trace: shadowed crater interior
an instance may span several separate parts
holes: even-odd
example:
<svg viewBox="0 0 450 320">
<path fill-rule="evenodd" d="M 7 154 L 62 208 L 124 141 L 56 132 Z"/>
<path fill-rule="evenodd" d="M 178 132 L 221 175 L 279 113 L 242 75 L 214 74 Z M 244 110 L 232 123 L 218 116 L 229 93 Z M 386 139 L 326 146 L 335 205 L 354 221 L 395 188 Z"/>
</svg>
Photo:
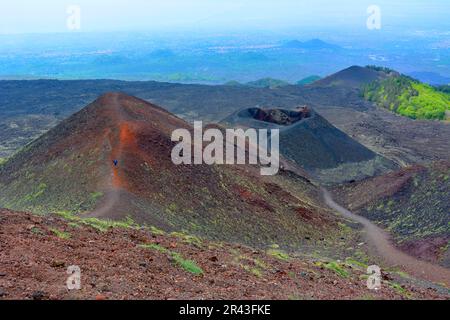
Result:
<svg viewBox="0 0 450 320">
<path fill-rule="evenodd" d="M 257 120 L 276 124 L 281 125 L 291 125 L 299 121 L 310 117 L 311 113 L 307 106 L 303 107 L 299 107 L 297 110 L 271 109 L 255 108 L 251 108 L 247 110 L 248 114 L 254 119 Z"/>
</svg>

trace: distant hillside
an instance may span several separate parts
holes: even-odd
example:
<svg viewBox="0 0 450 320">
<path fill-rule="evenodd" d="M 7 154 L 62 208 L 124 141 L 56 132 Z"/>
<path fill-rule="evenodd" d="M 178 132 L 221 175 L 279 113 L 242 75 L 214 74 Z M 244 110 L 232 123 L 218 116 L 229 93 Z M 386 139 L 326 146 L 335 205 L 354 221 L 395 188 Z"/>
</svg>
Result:
<svg viewBox="0 0 450 320">
<path fill-rule="evenodd" d="M 420 82 L 412 78 L 402 75 L 396 75 L 385 78 L 379 81 L 375 81 L 367 85 L 363 89 L 363 94 L 365 98 L 381 107 L 386 108 L 396 113 L 415 119 L 436 119 L 443 120 L 447 118 L 446 111 L 450 109 L 450 94 L 437 90 L 429 85 Z"/>
<path fill-rule="evenodd" d="M 386 78 L 388 75 L 384 70 L 380 70 L 370 67 L 352 66 L 320 80 L 315 82 L 313 86 L 320 86 L 333 87 L 335 86 L 353 88 L 361 88 L 365 85 L 373 82 L 379 80 Z"/>
<path fill-rule="evenodd" d="M 230 81 L 229 81 L 225 83 L 224 82 L 224 86 L 243 86 L 245 85 L 237 81 L 233 80 L 232 80 Z"/>
<path fill-rule="evenodd" d="M 283 48 L 290 49 L 294 49 L 315 50 L 336 50 L 341 49 L 341 47 L 337 45 L 329 43 L 326 42 L 319 39 L 312 39 L 304 42 L 297 40 L 292 40 L 287 42 L 282 45 Z"/>
<path fill-rule="evenodd" d="M 285 86 L 289 85 L 289 83 L 285 81 L 277 79 L 269 78 L 265 78 L 254 81 L 252 81 L 245 84 L 252 87 L 263 88 L 276 88 Z"/>
<path fill-rule="evenodd" d="M 408 74 L 408 75 L 425 83 L 432 85 L 446 85 L 450 84 L 450 78 L 448 77 L 443 76 L 437 73 L 431 72 L 412 72 Z"/>
<path fill-rule="evenodd" d="M 253 87 L 244 85 L 195 85 L 141 81 L 134 82 L 102 80 L 60 81 L 51 80 L 29 81 L 0 81 L 0 158 L 8 158 L 22 147 L 56 125 L 65 118 L 78 111 L 104 93 L 114 91 L 124 92 L 165 108 L 172 113 L 189 122 L 200 120 L 207 122 L 219 122 L 234 112 L 257 105 L 272 108 L 293 109 L 301 104 L 313 107 L 331 123 L 374 151 L 398 159 L 402 158 L 401 163 L 410 163 L 420 161 L 446 159 L 450 157 L 450 148 L 446 148 L 445 139 L 449 134 L 450 127 L 443 122 L 434 121 L 418 122 L 406 117 L 401 118 L 386 109 L 378 108 L 364 98 L 359 88 L 365 86 L 356 80 L 348 87 L 348 81 L 340 81 L 343 85 L 319 85 L 315 83 L 305 86 L 294 85 L 279 87 L 274 89 Z M 419 134 L 423 139 L 414 139 Z M 444 85 L 441 90 L 447 90 Z M 365 69 L 359 67 L 354 70 Z M 370 69 L 369 73 L 374 74 Z"/>
<path fill-rule="evenodd" d="M 301 85 L 301 86 L 310 84 L 315 82 L 321 79 L 321 77 L 316 75 L 312 75 L 305 78 L 304 78 L 296 83 L 297 85 Z"/>
<path fill-rule="evenodd" d="M 139 81 L 133 82 L 109 80 L 86 80 L 74 81 L 40 80 L 38 81 L 0 81 L 0 158 L 9 156 L 27 143 L 41 135 L 65 118 L 78 111 L 104 93 L 113 91 L 124 92 L 161 106 L 187 121 L 202 120 L 206 122 L 218 122 L 237 110 L 257 105 L 276 107 L 293 108 L 298 105 L 337 105 L 362 109 L 369 108 L 372 104 L 364 100 L 356 90 L 350 91 L 346 88 L 313 87 L 305 86 L 285 86 L 274 88 L 260 88 L 234 82 L 218 86 L 166 83 L 150 81 Z"/>
</svg>

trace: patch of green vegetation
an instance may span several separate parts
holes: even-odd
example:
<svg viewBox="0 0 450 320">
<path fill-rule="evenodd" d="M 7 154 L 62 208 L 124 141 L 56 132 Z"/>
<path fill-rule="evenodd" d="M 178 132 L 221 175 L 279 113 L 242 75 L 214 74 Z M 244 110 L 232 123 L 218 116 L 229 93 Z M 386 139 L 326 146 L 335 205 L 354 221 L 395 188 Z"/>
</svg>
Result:
<svg viewBox="0 0 450 320">
<path fill-rule="evenodd" d="M 261 278 L 263 275 L 261 270 L 257 268 L 248 266 L 248 265 L 241 264 L 241 267 L 246 271 L 250 273 L 259 278 Z"/>
<path fill-rule="evenodd" d="M 223 243 L 219 242 L 215 241 L 217 242 L 210 242 L 208 246 L 208 249 L 211 250 L 219 249 L 223 248 Z"/>
<path fill-rule="evenodd" d="M 202 269 L 193 261 L 192 260 L 184 259 L 179 253 L 173 252 L 169 250 L 164 247 L 157 244 L 149 243 L 151 244 L 144 244 L 139 246 L 146 249 L 148 249 L 155 250 L 159 252 L 165 253 L 171 256 L 175 264 L 179 266 L 188 272 L 197 275 L 201 275 L 204 273 Z"/>
<path fill-rule="evenodd" d="M 81 226 L 80 224 L 73 222 L 69 222 L 68 225 L 69 226 L 73 228 L 80 228 Z"/>
<path fill-rule="evenodd" d="M 103 192 L 94 192 L 90 194 L 90 198 L 95 202 L 97 202 L 97 200 L 103 196 Z"/>
<path fill-rule="evenodd" d="M 402 271 L 398 271 L 400 270 L 394 272 L 399 275 L 401 277 L 405 279 L 410 279 L 411 277 L 406 273 Z"/>
<path fill-rule="evenodd" d="M 182 256 L 177 253 L 172 253 L 172 256 L 175 261 L 175 263 L 182 267 L 185 270 L 196 275 L 200 275 L 203 274 L 203 270 L 193 261 L 184 259 Z"/>
<path fill-rule="evenodd" d="M 134 228 L 138 227 L 138 226 L 131 217 L 127 217 L 124 221 L 118 221 L 106 220 L 95 218 L 85 218 L 78 216 L 66 211 L 61 211 L 56 213 L 59 216 L 71 222 L 82 224 L 89 226 L 101 232 L 105 232 L 112 228 Z"/>
<path fill-rule="evenodd" d="M 82 218 L 75 215 L 68 211 L 59 211 L 55 213 L 58 216 L 66 220 L 71 221 L 77 221 Z"/>
<path fill-rule="evenodd" d="M 66 240 L 71 238 L 71 234 L 67 232 L 62 231 L 55 228 L 51 228 L 50 231 L 54 233 L 58 238 Z"/>
<path fill-rule="evenodd" d="M 178 207 L 175 203 L 172 203 L 167 207 L 166 212 L 169 213 L 175 213 L 177 211 Z"/>
<path fill-rule="evenodd" d="M 290 258 L 288 254 L 281 250 L 277 249 L 269 249 L 268 251 L 267 249 L 267 254 L 276 258 L 280 260 L 287 261 L 289 261 Z"/>
<path fill-rule="evenodd" d="M 262 260 L 248 256 L 235 249 L 231 249 L 230 252 L 234 257 L 232 262 L 239 266 L 246 271 L 258 277 L 262 277 L 263 275 L 263 271 L 268 269 L 268 267 Z"/>
<path fill-rule="evenodd" d="M 399 294 L 403 296 L 408 299 L 411 299 L 413 294 L 404 288 L 399 284 L 393 282 L 389 282 L 389 287 L 390 287 L 393 289 Z"/>
<path fill-rule="evenodd" d="M 336 262 L 330 262 L 324 265 L 324 267 L 328 269 L 333 271 L 342 277 L 347 278 L 349 275 L 349 273 L 345 270 L 343 266 Z"/>
<path fill-rule="evenodd" d="M 446 111 L 450 109 L 450 94 L 440 91 L 433 87 L 403 75 L 389 77 L 383 80 L 374 82 L 364 87 L 363 92 L 363 96 L 368 100 L 401 115 L 416 119 L 435 119 L 444 120 L 446 117 Z"/>
<path fill-rule="evenodd" d="M 154 226 L 150 226 L 150 230 L 152 234 L 157 235 L 165 235 L 166 233 L 162 230 Z"/>
<path fill-rule="evenodd" d="M 268 269 L 268 267 L 264 262 L 259 259 L 253 259 L 254 264 L 259 268 L 264 269 L 262 270 Z"/>
<path fill-rule="evenodd" d="M 352 228 L 350 227 L 346 224 L 339 222 L 338 221 L 338 225 L 342 231 L 348 233 L 352 232 Z"/>
<path fill-rule="evenodd" d="M 105 220 L 94 218 L 85 218 L 81 220 L 82 223 L 98 230 L 102 232 L 106 232 L 107 231 L 111 228 L 135 228 L 134 223 L 129 223 L 131 222 L 126 220 L 124 221 L 117 221 Z"/>
<path fill-rule="evenodd" d="M 24 200 L 27 201 L 31 201 L 37 198 L 43 194 L 46 190 L 47 188 L 47 184 L 43 183 L 40 183 L 37 188 L 33 193 L 26 195 Z"/>
<path fill-rule="evenodd" d="M 361 268 L 365 270 L 367 270 L 368 265 L 362 262 L 356 260 L 352 258 L 347 258 L 345 261 L 345 262 L 347 265 L 356 266 Z"/>
<path fill-rule="evenodd" d="M 202 244 L 202 240 L 197 236 L 187 234 L 183 232 L 173 232 L 169 235 L 176 237 L 180 239 L 185 243 L 194 245 L 198 247 L 201 247 Z"/>
<path fill-rule="evenodd" d="M 150 249 L 165 253 L 169 252 L 168 251 L 167 249 L 159 245 L 154 243 L 149 243 L 151 244 L 143 244 L 139 246 L 146 249 Z"/>
<path fill-rule="evenodd" d="M 31 228 L 31 232 L 34 234 L 39 235 L 45 235 L 45 232 L 41 229 L 35 226 Z"/>
<path fill-rule="evenodd" d="M 7 159 L 5 158 L 0 158 L 0 166 L 2 166 L 5 162 L 6 164 Z"/>
<path fill-rule="evenodd" d="M 349 277 L 349 273 L 345 270 L 345 266 L 335 261 L 333 261 L 326 263 L 320 262 L 316 262 L 316 265 L 320 267 L 326 268 L 326 269 L 334 271 L 335 273 L 344 278 L 345 278 Z"/>
</svg>

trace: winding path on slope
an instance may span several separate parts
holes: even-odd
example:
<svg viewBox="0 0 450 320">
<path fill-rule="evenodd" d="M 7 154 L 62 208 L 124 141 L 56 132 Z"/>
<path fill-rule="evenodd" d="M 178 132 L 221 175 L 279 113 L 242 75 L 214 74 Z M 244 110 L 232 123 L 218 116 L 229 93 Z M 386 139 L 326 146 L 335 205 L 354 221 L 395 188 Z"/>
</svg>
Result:
<svg viewBox="0 0 450 320">
<path fill-rule="evenodd" d="M 123 111 L 118 100 L 118 94 L 113 94 L 111 105 L 114 111 L 113 113 L 117 121 L 120 125 L 119 132 L 119 136 L 114 139 L 110 137 L 108 142 L 111 146 L 110 159 L 110 174 L 103 187 L 105 190 L 105 196 L 102 201 L 102 205 L 88 215 L 89 217 L 103 218 L 108 216 L 108 214 L 112 212 L 119 201 L 120 196 L 121 182 L 119 171 L 121 161 L 121 157 L 124 143 L 126 143 L 128 139 L 127 133 L 129 129 L 123 118 Z M 118 160 L 118 165 L 114 165 L 114 160 Z"/>
<path fill-rule="evenodd" d="M 400 267 L 415 277 L 420 278 L 436 283 L 440 283 L 445 284 L 448 288 L 450 285 L 450 270 L 443 267 L 420 260 L 405 253 L 398 249 L 393 245 L 387 232 L 380 228 L 364 217 L 355 214 L 336 203 L 333 199 L 330 193 L 326 190 L 322 189 L 323 196 L 326 203 L 329 207 L 337 211 L 345 217 L 363 225 L 368 243 L 373 246 L 377 253 L 388 265 Z"/>
</svg>

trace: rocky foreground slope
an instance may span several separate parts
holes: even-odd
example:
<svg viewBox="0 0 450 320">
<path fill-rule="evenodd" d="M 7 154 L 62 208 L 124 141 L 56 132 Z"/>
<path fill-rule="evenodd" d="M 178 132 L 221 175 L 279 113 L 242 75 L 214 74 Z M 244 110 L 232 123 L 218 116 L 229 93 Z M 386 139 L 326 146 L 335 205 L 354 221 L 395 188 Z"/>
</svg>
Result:
<svg viewBox="0 0 450 320">
<path fill-rule="evenodd" d="M 79 219 L 68 216 L 37 216 L 26 213 L 0 210 L 0 299 L 159 299 L 446 299 L 433 289 L 425 289 L 412 285 L 401 285 L 397 283 L 395 273 L 383 273 L 382 290 L 369 290 L 366 286 L 365 266 L 352 260 L 344 262 L 325 260 L 317 258 L 299 259 L 276 248 L 263 251 L 240 245 L 210 241 L 180 233 L 167 234 L 155 228 L 138 226 L 131 222 L 116 223 L 94 219 Z M 81 270 L 81 290 L 67 290 L 67 267 L 77 265 Z"/>
</svg>

